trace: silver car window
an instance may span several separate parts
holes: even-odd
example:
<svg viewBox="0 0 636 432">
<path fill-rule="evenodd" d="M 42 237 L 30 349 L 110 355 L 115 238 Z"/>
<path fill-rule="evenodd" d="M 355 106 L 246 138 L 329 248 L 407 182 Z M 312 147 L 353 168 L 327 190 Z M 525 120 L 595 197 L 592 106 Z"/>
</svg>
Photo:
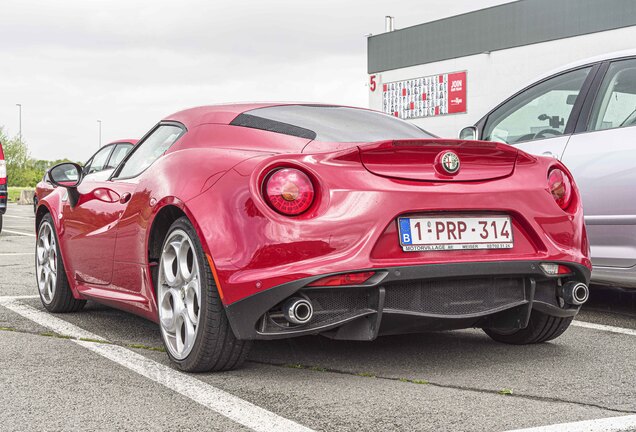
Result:
<svg viewBox="0 0 636 432">
<path fill-rule="evenodd" d="M 588 127 L 588 131 L 595 131 L 636 125 L 636 59 L 631 59 L 622 61 L 613 62 L 608 69 L 595 101 Z"/>
</svg>

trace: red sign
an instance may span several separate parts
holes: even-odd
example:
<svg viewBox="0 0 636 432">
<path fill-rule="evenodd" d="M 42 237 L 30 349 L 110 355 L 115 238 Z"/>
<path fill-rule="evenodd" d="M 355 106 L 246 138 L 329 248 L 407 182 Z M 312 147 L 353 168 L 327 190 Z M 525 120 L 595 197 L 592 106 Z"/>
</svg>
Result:
<svg viewBox="0 0 636 432">
<path fill-rule="evenodd" d="M 388 83 L 382 85 L 383 111 L 404 119 L 430 117 L 467 112 L 467 71 L 435 75 Z"/>
<path fill-rule="evenodd" d="M 448 114 L 459 113 L 464 113 L 467 111 L 466 96 L 467 95 L 466 88 L 466 72 L 460 72 L 456 73 L 448 74 Z"/>
</svg>

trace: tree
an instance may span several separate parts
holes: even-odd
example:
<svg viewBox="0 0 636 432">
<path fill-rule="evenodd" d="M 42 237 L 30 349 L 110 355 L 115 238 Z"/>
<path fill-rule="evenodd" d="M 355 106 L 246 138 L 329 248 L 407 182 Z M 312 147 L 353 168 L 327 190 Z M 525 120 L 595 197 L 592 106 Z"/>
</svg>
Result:
<svg viewBox="0 0 636 432">
<path fill-rule="evenodd" d="M 16 137 L 9 139 L 1 126 L 0 128 L 0 142 L 2 145 L 7 168 L 8 183 L 12 186 L 33 187 L 43 176 L 47 168 L 31 157 L 26 143 Z"/>
</svg>

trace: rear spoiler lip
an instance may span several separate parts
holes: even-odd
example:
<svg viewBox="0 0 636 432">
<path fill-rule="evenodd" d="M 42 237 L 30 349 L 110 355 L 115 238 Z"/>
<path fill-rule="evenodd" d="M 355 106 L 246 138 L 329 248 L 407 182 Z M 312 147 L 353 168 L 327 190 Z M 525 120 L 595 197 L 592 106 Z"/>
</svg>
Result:
<svg viewBox="0 0 636 432">
<path fill-rule="evenodd" d="M 386 149 L 394 147 L 412 147 L 435 146 L 460 147 L 498 149 L 499 148 L 513 151 L 519 153 L 518 149 L 507 144 L 490 141 L 486 141 L 447 139 L 401 139 L 399 140 L 386 140 L 362 144 L 359 144 L 358 147 L 362 152 L 367 151 Z"/>
<path fill-rule="evenodd" d="M 447 182 L 477 182 L 487 180 L 494 180 L 511 176 L 515 171 L 520 157 L 524 160 L 525 153 L 514 147 L 503 143 L 487 141 L 471 141 L 452 139 L 408 139 L 406 140 L 388 140 L 358 145 L 360 160 L 365 169 L 371 173 L 381 177 L 398 179 L 410 181 Z M 488 153 L 494 154 L 505 155 L 511 165 L 510 171 L 494 173 L 489 177 L 481 177 L 469 174 L 464 175 L 464 170 L 458 174 L 446 174 L 437 168 L 439 155 L 454 150 L 459 154 L 463 154 L 462 150 L 480 153 L 480 149 L 484 151 L 484 156 L 488 159 Z M 377 158 L 390 153 L 405 151 L 417 154 L 418 148 L 432 156 L 436 152 L 436 157 L 423 165 L 419 175 L 414 178 L 412 174 L 400 173 L 384 166 L 379 168 L 372 168 L 366 158 Z M 430 177 L 422 178 L 420 174 L 426 176 L 427 167 L 432 163 Z M 487 160 L 481 163 L 487 168 L 488 164 Z"/>
</svg>

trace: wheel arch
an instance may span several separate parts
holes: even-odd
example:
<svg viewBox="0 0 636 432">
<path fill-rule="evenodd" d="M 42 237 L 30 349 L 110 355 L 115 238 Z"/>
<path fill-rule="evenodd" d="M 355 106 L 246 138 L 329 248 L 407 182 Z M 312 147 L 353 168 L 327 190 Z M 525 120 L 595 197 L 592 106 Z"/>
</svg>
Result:
<svg viewBox="0 0 636 432">
<path fill-rule="evenodd" d="M 36 231 L 39 226 L 42 220 L 46 214 L 52 214 L 52 213 L 46 202 L 47 201 L 40 201 L 36 209 L 35 220 L 35 225 Z M 54 224 L 56 224 L 56 222 L 54 219 Z M 60 227 L 55 227 L 58 228 Z"/>
<path fill-rule="evenodd" d="M 186 217 L 195 229 L 199 238 L 204 254 L 210 257 L 210 252 L 204 236 L 194 216 L 189 210 L 183 202 L 175 198 L 163 200 L 163 205 L 157 205 L 158 209 L 155 214 L 150 223 L 150 228 L 148 232 L 146 254 L 153 286 L 153 290 L 156 294 L 156 286 L 159 266 L 158 261 L 160 257 L 163 244 L 171 225 L 177 220 L 182 217 Z"/>
<path fill-rule="evenodd" d="M 150 229 L 148 233 L 147 248 L 147 261 L 150 267 L 150 274 L 154 291 L 156 296 L 156 289 L 158 277 L 158 272 L 159 268 L 158 263 L 160 257 L 163 244 L 171 225 L 177 220 L 182 217 L 187 217 L 181 206 L 175 203 L 171 203 L 165 205 L 159 209 L 152 220 Z"/>
</svg>

